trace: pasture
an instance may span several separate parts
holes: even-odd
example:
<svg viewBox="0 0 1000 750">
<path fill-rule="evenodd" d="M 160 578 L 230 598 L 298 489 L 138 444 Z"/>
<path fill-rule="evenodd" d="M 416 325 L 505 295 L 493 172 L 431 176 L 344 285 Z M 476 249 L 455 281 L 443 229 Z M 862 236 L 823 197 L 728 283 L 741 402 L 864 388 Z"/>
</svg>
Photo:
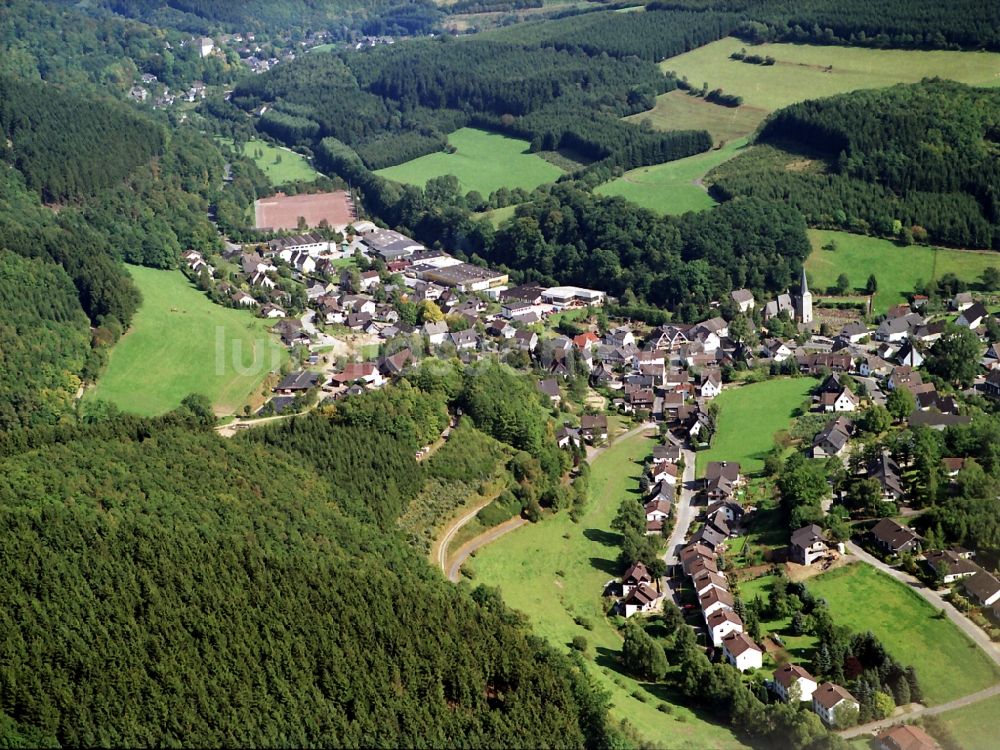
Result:
<svg viewBox="0 0 1000 750">
<path fill-rule="evenodd" d="M 527 615 L 535 631 L 558 648 L 566 649 L 574 636 L 582 635 L 588 640 L 588 666 L 597 683 L 611 694 L 613 718 L 627 719 L 644 740 L 665 748 L 737 748 L 743 746 L 728 729 L 702 720 L 690 710 L 674 705 L 669 715 L 656 710 L 658 700 L 670 700 L 669 693 L 650 686 L 647 703 L 637 700 L 631 693 L 645 690 L 639 682 L 618 671 L 617 656 L 623 640 L 605 616 L 605 603 L 600 596 L 605 584 L 616 574 L 617 536 L 609 526 L 623 498 L 637 498 L 638 478 L 655 441 L 640 434 L 612 445 L 592 465 L 589 503 L 579 523 L 574 524 L 565 512 L 522 527 L 479 551 L 470 566 L 475 572 L 474 582 L 499 587 L 507 604 Z M 575 617 L 590 627 L 578 624 Z"/>
<path fill-rule="evenodd" d="M 1000 696 L 996 696 L 975 704 L 943 713 L 938 716 L 938 720 L 949 732 L 963 750 L 994 750 L 997 746 L 996 730 L 993 721 L 1000 712 Z"/>
<path fill-rule="evenodd" d="M 449 144 L 455 147 L 455 153 L 439 152 L 423 156 L 405 163 L 376 171 L 380 176 L 403 183 L 424 186 L 430 178 L 453 174 L 458 179 L 462 192 L 477 191 L 485 197 L 500 187 L 530 189 L 555 180 L 564 173 L 561 169 L 528 150 L 529 142 L 472 128 L 461 128 L 448 136 Z"/>
<path fill-rule="evenodd" d="M 817 383 L 812 377 L 775 379 L 726 389 L 715 399 L 720 408 L 711 448 L 697 452 L 697 475 L 701 477 L 705 465 L 711 461 L 739 461 L 744 473 L 756 472 L 762 468 L 764 458 L 774 444 L 774 433 L 787 428 L 796 411 L 809 399 L 809 392 Z"/>
<path fill-rule="evenodd" d="M 726 38 L 662 62 L 661 68 L 687 77 L 694 87 L 706 81 L 710 89 L 721 88 L 725 92 L 742 96 L 745 107 L 772 111 L 807 98 L 820 98 L 863 88 L 879 88 L 898 83 L 917 82 L 926 77 L 935 76 L 977 86 L 1000 86 L 1000 54 L 981 52 L 902 50 L 884 50 L 850 47 L 784 44 L 765 44 L 753 46 L 734 38 Z M 742 49 L 757 55 L 774 57 L 777 63 L 772 66 L 755 65 L 730 59 L 729 55 Z"/>
<path fill-rule="evenodd" d="M 763 109 L 746 106 L 732 108 L 712 103 L 678 89 L 658 96 L 653 109 L 623 119 L 638 124 L 648 121 L 654 129 L 663 131 L 692 129 L 708 131 L 716 145 L 744 137 L 753 132 L 768 113 Z"/>
<path fill-rule="evenodd" d="M 262 140 L 252 140 L 243 146 L 242 155 L 251 158 L 275 186 L 301 181 L 311 182 L 316 179 L 318 173 L 304 156 L 286 148 L 279 147 Z M 230 147 L 234 147 L 233 140 L 220 138 L 218 140 Z"/>
<path fill-rule="evenodd" d="M 700 182 L 707 172 L 736 155 L 746 145 L 746 138 L 731 141 L 720 149 L 653 166 L 634 169 L 616 179 L 595 188 L 594 193 L 606 196 L 619 196 L 657 213 L 674 215 L 711 208 L 715 203 Z"/>
<path fill-rule="evenodd" d="M 805 264 L 814 294 L 836 284 L 839 274 L 845 274 L 854 289 L 863 289 L 870 274 L 874 274 L 878 283 L 873 309 L 875 313 L 883 313 L 890 307 L 905 301 L 917 285 L 939 279 L 944 273 L 951 273 L 975 286 L 983 270 L 991 266 L 1000 268 L 1000 254 L 988 251 L 969 251 L 923 246 L 900 246 L 888 240 L 836 231 L 820 230 L 808 230 L 813 249 Z M 833 242 L 835 250 L 822 249 Z"/>
<path fill-rule="evenodd" d="M 253 317 L 251 312 L 217 306 L 190 284 L 180 271 L 168 271 L 129 266 L 129 271 L 143 296 L 143 302 L 129 331 L 112 349 L 106 371 L 87 395 L 87 399 L 103 399 L 114 403 L 122 410 L 142 415 L 158 415 L 177 407 L 185 396 L 191 393 L 202 393 L 212 401 L 217 414 L 229 414 L 240 409 L 257 392 L 266 376 L 279 368 L 287 358 L 287 352 L 266 328 L 274 322 Z"/>
<path fill-rule="evenodd" d="M 879 638 L 894 657 L 904 664 L 915 666 L 925 695 L 925 703 L 932 705 L 943 703 L 986 688 L 1000 680 L 1000 672 L 990 659 L 949 620 L 940 616 L 930 604 L 910 588 L 864 564 L 854 564 L 810 579 L 807 584 L 812 594 L 826 600 L 835 622 L 859 632 L 870 630 Z"/>
</svg>

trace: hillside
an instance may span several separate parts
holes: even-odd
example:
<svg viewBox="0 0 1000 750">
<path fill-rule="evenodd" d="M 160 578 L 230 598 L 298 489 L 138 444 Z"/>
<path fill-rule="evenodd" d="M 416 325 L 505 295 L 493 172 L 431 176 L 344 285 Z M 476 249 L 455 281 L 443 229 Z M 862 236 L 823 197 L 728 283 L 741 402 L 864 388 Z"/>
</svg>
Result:
<svg viewBox="0 0 1000 750">
<path fill-rule="evenodd" d="M 70 746 L 178 744 L 205 746 L 448 746 L 457 736 L 468 747 L 535 745 L 577 747 L 602 742 L 603 703 L 569 661 L 527 634 L 526 627 L 487 590 L 470 593 L 446 583 L 394 535 L 346 516 L 332 498 L 360 487 L 348 475 L 319 475 L 307 465 L 246 442 L 226 442 L 172 419 L 161 423 L 126 421 L 59 436 L 59 442 L 0 460 L 0 553 L 8 562 L 0 586 L 0 633 L 7 645 L 0 684 L 4 708 L 22 729 Z M 370 496 L 389 498 L 407 492 L 383 473 Z M 328 436 L 351 442 L 352 431 L 343 428 Z"/>
</svg>

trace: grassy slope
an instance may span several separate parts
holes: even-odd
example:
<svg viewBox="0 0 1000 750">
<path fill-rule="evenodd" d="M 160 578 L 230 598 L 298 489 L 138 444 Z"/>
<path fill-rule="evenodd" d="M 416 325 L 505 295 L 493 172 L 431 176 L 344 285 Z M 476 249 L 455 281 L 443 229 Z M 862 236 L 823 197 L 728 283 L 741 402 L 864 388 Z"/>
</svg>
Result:
<svg viewBox="0 0 1000 750">
<path fill-rule="evenodd" d="M 725 390 L 716 400 L 720 408 L 716 434 L 710 448 L 697 454 L 698 475 L 708 461 L 725 460 L 739 461 L 744 472 L 753 472 L 762 468 L 764 455 L 772 448 L 774 433 L 787 427 L 793 413 L 808 397 L 809 390 L 817 384 L 813 378 L 789 378 L 772 380 Z"/>
<path fill-rule="evenodd" d="M 273 185 L 277 186 L 297 181 L 312 181 L 319 175 L 304 156 L 289 150 L 275 146 L 265 141 L 254 140 L 245 145 L 243 154 L 253 159 L 256 164 L 267 176 Z M 232 140 L 219 138 L 220 141 L 232 146 Z M 256 151 L 262 151 L 261 157 L 256 155 Z M 280 164 L 274 161 L 280 156 Z"/>
<path fill-rule="evenodd" d="M 114 348 L 106 371 L 88 397 L 112 401 L 124 410 L 145 415 L 159 414 L 176 407 L 187 394 L 197 392 L 209 396 L 219 413 L 228 413 L 240 408 L 272 369 L 278 369 L 288 354 L 266 330 L 266 321 L 252 317 L 250 312 L 225 308 L 214 304 L 192 286 L 180 272 L 128 267 L 143 296 L 143 303 L 129 332 Z M 246 372 L 237 373 L 233 360 L 241 352 Z M 216 351 L 220 340 L 224 343 L 221 351 Z"/>
<path fill-rule="evenodd" d="M 708 171 L 736 155 L 746 143 L 745 137 L 727 143 L 723 148 L 658 165 L 631 170 L 621 177 L 597 187 L 594 192 L 605 196 L 620 196 L 657 213 L 674 215 L 686 212 L 703 210 L 714 206 L 715 202 L 698 182 Z"/>
<path fill-rule="evenodd" d="M 876 312 L 883 312 L 893 305 L 905 301 L 918 282 L 928 282 L 950 271 L 968 282 L 975 282 L 985 268 L 992 266 L 1000 268 L 1000 254 L 993 252 L 976 252 L 919 246 L 901 247 L 887 240 L 834 231 L 809 230 L 813 251 L 807 260 L 806 267 L 816 292 L 834 284 L 841 273 L 846 274 L 854 288 L 864 287 L 869 274 L 875 273 L 878 284 L 874 307 Z M 832 241 L 836 243 L 836 250 L 830 251 L 821 248 Z"/>
<path fill-rule="evenodd" d="M 745 106 L 733 108 L 715 104 L 678 89 L 659 96 L 654 109 L 624 118 L 629 121 L 639 123 L 646 121 L 656 130 L 704 129 L 710 133 L 715 143 L 726 142 L 746 136 L 754 131 L 767 114 L 767 110 Z"/>
<path fill-rule="evenodd" d="M 463 128 L 449 135 L 449 143 L 458 150 L 453 154 L 440 152 L 424 156 L 399 165 L 376 171 L 379 175 L 400 182 L 422 186 L 431 178 L 451 174 L 458 178 L 463 191 L 479 191 L 484 197 L 500 187 L 532 189 L 542 184 L 556 180 L 563 172 L 558 167 L 527 151 L 529 144 L 525 141 L 471 128 Z"/>
<path fill-rule="evenodd" d="M 1000 54 L 979 52 L 880 50 L 846 47 L 784 44 L 766 44 L 752 47 L 737 39 L 727 38 L 665 61 L 660 66 L 665 70 L 673 70 L 697 86 L 706 81 L 710 89 L 721 88 L 726 92 L 743 96 L 745 106 L 773 110 L 806 98 L 818 98 L 863 88 L 878 88 L 901 82 L 916 82 L 925 77 L 936 76 L 974 85 L 1000 86 Z M 778 63 L 773 66 L 753 65 L 729 59 L 730 53 L 744 48 L 755 54 L 774 56 Z M 830 73 L 824 70 L 832 65 Z"/>
<path fill-rule="evenodd" d="M 676 705 L 671 715 L 657 711 L 655 699 L 645 704 L 630 696 L 640 683 L 617 672 L 616 656 L 621 647 L 621 638 L 604 616 L 604 606 L 600 594 L 606 582 L 614 576 L 617 535 L 608 530 L 621 500 L 636 491 L 642 460 L 650 454 L 653 441 L 640 435 L 614 445 L 594 462 L 591 480 L 590 504 L 578 525 L 564 513 L 521 528 L 480 551 L 472 563 L 476 582 L 500 587 L 506 603 L 528 615 L 535 631 L 560 647 L 566 647 L 576 634 L 587 638 L 590 653 L 596 653 L 594 673 L 600 685 L 611 693 L 615 718 L 627 718 L 643 737 L 665 748 L 733 748 L 742 746 L 727 729 L 699 720 L 693 713 Z M 586 617 L 593 625 L 592 631 L 575 624 L 574 616 Z"/>
<path fill-rule="evenodd" d="M 967 707 L 943 713 L 939 717 L 964 750 L 995 750 L 998 744 L 995 720 L 1000 711 L 1000 695 Z"/>
<path fill-rule="evenodd" d="M 933 607 L 908 587 L 862 563 L 831 571 L 809 581 L 808 586 L 814 595 L 826 599 L 835 621 L 857 631 L 870 630 L 878 636 L 897 660 L 916 666 L 927 704 L 939 704 L 988 687 L 1000 679 L 1000 672 L 983 652 L 947 619 L 939 619 Z"/>
</svg>

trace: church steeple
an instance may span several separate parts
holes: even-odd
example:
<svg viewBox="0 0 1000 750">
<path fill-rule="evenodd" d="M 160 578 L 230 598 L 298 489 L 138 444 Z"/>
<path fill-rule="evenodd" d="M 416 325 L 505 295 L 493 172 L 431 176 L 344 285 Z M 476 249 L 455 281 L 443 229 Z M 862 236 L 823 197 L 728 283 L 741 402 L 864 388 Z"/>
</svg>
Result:
<svg viewBox="0 0 1000 750">
<path fill-rule="evenodd" d="M 813 320 L 812 303 L 812 296 L 808 288 L 806 273 L 804 266 L 802 272 L 800 293 L 797 300 L 797 308 L 796 310 L 798 322 L 804 324 L 811 324 Z"/>
<path fill-rule="evenodd" d="M 802 271 L 801 282 L 801 294 L 804 295 L 809 293 L 807 282 L 806 271 L 803 265 Z"/>
</svg>

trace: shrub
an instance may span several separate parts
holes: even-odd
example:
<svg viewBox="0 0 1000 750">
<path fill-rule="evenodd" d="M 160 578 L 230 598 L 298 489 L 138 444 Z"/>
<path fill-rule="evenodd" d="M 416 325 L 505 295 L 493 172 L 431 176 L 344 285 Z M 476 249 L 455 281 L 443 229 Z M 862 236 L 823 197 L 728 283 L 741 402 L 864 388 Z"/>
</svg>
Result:
<svg viewBox="0 0 1000 750">
<path fill-rule="evenodd" d="M 586 652 L 588 647 L 588 643 L 586 638 L 582 635 L 578 635 L 573 637 L 571 644 L 572 648 L 577 651 L 582 652 Z"/>
</svg>

